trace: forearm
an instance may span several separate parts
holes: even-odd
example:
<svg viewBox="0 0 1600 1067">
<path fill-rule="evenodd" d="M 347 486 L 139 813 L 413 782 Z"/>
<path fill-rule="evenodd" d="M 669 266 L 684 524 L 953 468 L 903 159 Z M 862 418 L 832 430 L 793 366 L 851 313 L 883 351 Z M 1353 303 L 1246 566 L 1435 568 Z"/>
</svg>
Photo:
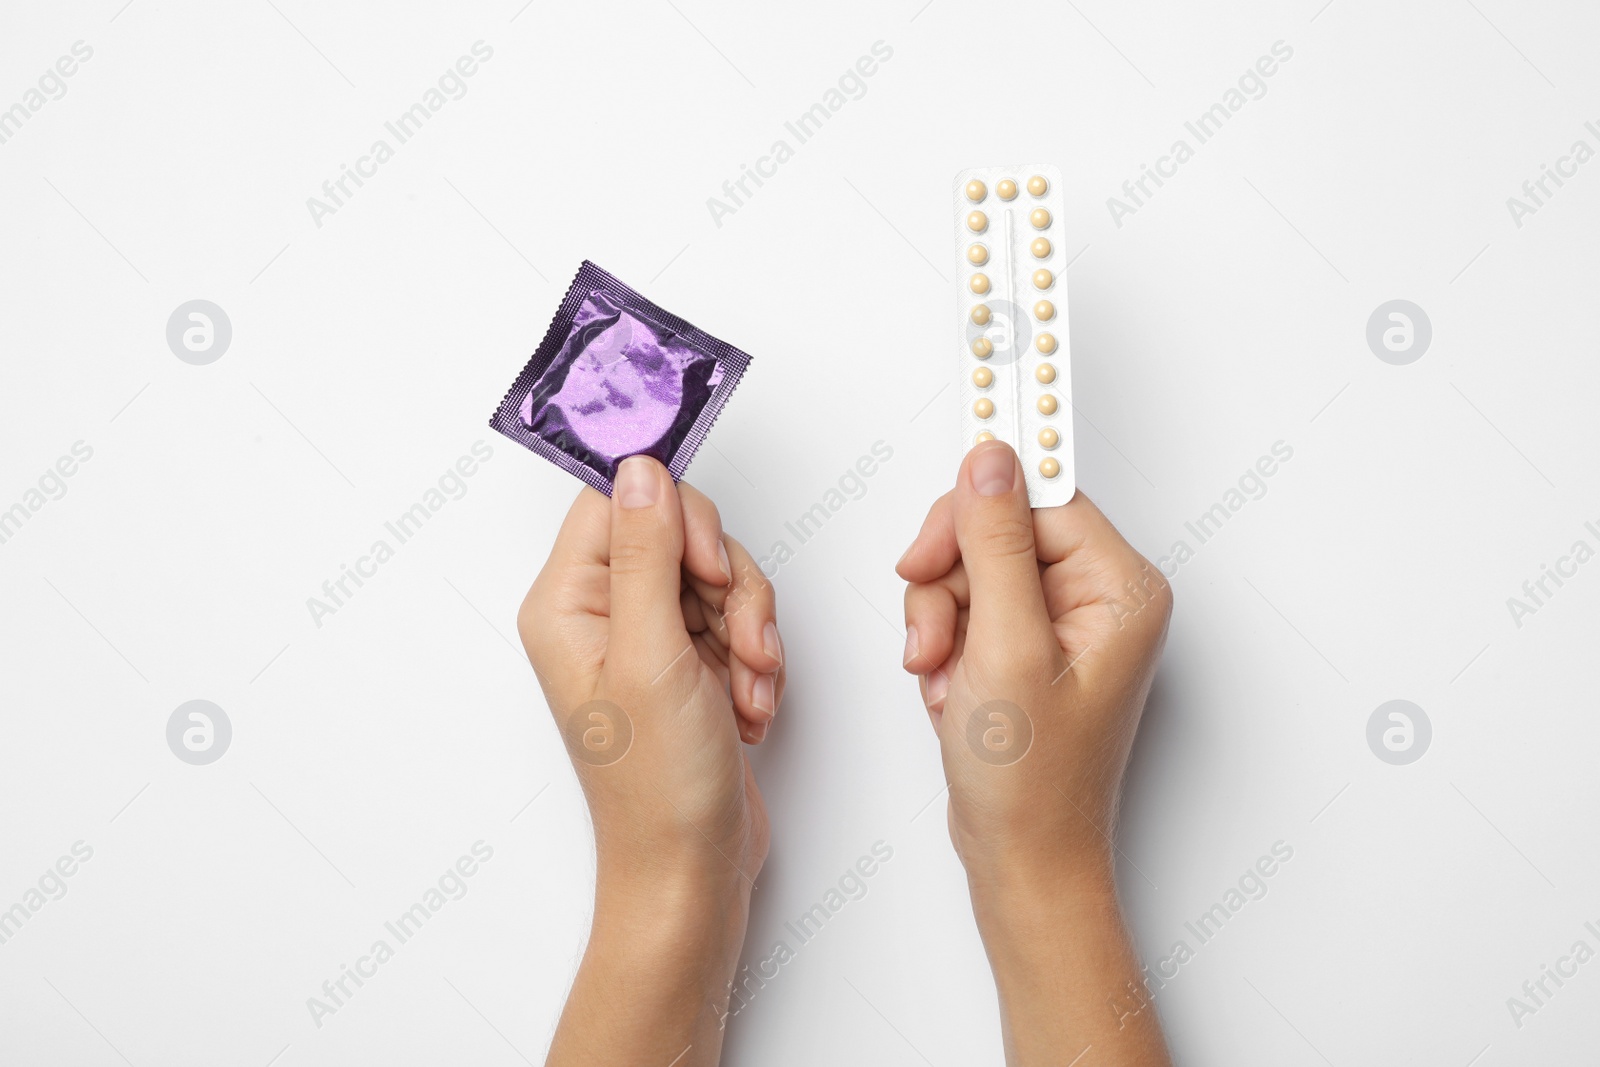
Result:
<svg viewBox="0 0 1600 1067">
<path fill-rule="evenodd" d="M 996 980 L 1000 1004 L 1008 1067 L 1063 1067 L 1092 1046 L 1093 1054 L 1085 1060 L 1101 1067 L 1168 1067 L 1171 1060 L 1117 901 L 1113 878 L 1108 872 L 1069 879 L 1006 877 L 998 881 L 972 880 L 975 911 Z"/>
<path fill-rule="evenodd" d="M 546 1067 L 584 1067 L 599 1063 L 647 1064 L 656 1067 L 705 1067 L 719 1063 L 729 986 L 740 953 L 748 917 L 748 893 L 742 883 L 730 885 L 720 876 L 674 880 L 653 879 L 650 885 L 597 885 L 595 916 L 589 942 L 550 1049 Z"/>
</svg>

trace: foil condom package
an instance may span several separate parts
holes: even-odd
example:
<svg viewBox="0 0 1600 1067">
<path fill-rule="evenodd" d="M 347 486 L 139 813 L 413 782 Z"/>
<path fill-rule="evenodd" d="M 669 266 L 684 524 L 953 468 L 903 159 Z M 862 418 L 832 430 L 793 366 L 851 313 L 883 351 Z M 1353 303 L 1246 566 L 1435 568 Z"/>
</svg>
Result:
<svg viewBox="0 0 1600 1067">
<path fill-rule="evenodd" d="M 491 418 L 489 426 L 610 496 L 618 465 L 630 455 L 649 455 L 666 465 L 675 481 L 682 475 L 750 363 L 750 356 L 662 309 L 595 264 L 585 260 L 571 284 L 543 340 Z"/>
</svg>

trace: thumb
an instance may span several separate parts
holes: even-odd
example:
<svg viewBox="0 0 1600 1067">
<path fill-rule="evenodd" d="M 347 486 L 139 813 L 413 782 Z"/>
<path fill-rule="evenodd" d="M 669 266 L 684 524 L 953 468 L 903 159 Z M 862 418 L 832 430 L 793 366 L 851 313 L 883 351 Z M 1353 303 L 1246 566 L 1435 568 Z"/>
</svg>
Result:
<svg viewBox="0 0 1600 1067">
<path fill-rule="evenodd" d="M 625 458 L 615 480 L 611 502 L 609 570 L 610 574 L 610 636 L 606 658 L 627 673 L 637 668 L 653 677 L 689 644 L 679 603 L 684 536 L 680 499 L 667 471 L 659 462 L 644 455 Z"/>
<path fill-rule="evenodd" d="M 1003 646 L 1015 651 L 1053 658 L 1059 652 L 1045 604 L 1034 536 L 1033 518 L 1019 461 L 1009 445 L 997 441 L 983 443 L 969 452 L 959 472 L 954 497 L 955 536 L 970 584 L 970 634 L 990 650 Z"/>
</svg>

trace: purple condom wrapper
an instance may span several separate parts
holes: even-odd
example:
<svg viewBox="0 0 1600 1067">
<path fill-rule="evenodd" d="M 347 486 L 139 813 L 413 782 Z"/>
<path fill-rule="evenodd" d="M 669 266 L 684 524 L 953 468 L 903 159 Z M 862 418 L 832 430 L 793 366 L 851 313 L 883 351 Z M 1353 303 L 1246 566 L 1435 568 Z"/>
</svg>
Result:
<svg viewBox="0 0 1600 1067">
<path fill-rule="evenodd" d="M 571 284 L 545 336 L 491 419 L 489 426 L 610 496 L 618 465 L 630 455 L 649 455 L 663 463 L 678 481 L 750 363 L 749 355 L 665 311 L 595 264 L 585 260 Z"/>
</svg>

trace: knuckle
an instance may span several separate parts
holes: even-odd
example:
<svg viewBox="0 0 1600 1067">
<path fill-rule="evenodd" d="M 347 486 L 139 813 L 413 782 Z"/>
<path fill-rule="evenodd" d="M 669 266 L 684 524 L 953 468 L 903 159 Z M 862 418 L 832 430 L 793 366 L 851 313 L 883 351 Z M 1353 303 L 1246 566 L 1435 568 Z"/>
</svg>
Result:
<svg viewBox="0 0 1600 1067">
<path fill-rule="evenodd" d="M 1134 553 L 1132 565 L 1124 569 L 1120 577 L 1121 596 L 1116 607 L 1120 629 L 1132 624 L 1154 633 L 1164 632 L 1171 617 L 1173 609 L 1173 595 L 1171 582 L 1161 571 L 1142 556 Z"/>
<path fill-rule="evenodd" d="M 751 598 L 769 598 L 773 596 L 773 587 L 771 582 L 754 564 L 747 564 L 740 569 L 738 585 L 741 594 Z"/>
<path fill-rule="evenodd" d="M 516 620 L 518 633 L 524 647 L 531 660 L 537 661 L 546 645 L 547 637 L 547 622 L 551 614 L 548 608 L 548 598 L 543 586 L 545 580 L 542 575 L 530 589 L 519 607 Z"/>
<path fill-rule="evenodd" d="M 731 616 L 751 607 L 775 606 L 775 591 L 770 581 L 754 565 L 746 564 L 739 567 L 732 588 L 728 591 L 727 604 L 727 614 Z"/>
<path fill-rule="evenodd" d="M 609 555 L 609 566 L 613 575 L 632 576 L 646 573 L 660 566 L 660 546 L 641 532 L 613 539 Z"/>
<path fill-rule="evenodd" d="M 1009 640 L 999 644 L 987 642 L 976 648 L 969 642 L 962 661 L 973 665 L 973 691 L 987 699 L 994 696 L 1027 692 L 1048 692 L 1051 684 L 1061 671 L 1060 651 L 1052 642 Z"/>
<path fill-rule="evenodd" d="M 729 642 L 729 635 L 726 618 L 723 612 L 714 606 L 702 603 L 701 609 L 706 618 L 710 630 L 722 646 L 726 647 Z"/>
<path fill-rule="evenodd" d="M 954 615 L 954 602 L 946 590 L 937 585 L 913 584 L 907 587 L 904 598 L 904 614 L 908 624 L 933 616 L 943 614 Z"/>
<path fill-rule="evenodd" d="M 705 517 L 708 527 L 719 536 L 723 528 L 720 510 L 716 504 L 702 494 Z"/>
<path fill-rule="evenodd" d="M 1007 558 L 1021 556 L 1033 559 L 1036 552 L 1031 518 L 1008 514 L 993 519 L 983 524 L 977 532 L 976 546 L 981 554 L 995 558 Z"/>
<path fill-rule="evenodd" d="M 1159 586 L 1153 594 L 1158 612 L 1159 621 L 1164 625 L 1171 619 L 1175 604 L 1175 599 L 1171 582 L 1162 577 Z"/>
<path fill-rule="evenodd" d="M 1164 613 L 1170 615 L 1173 598 L 1171 582 L 1158 568 L 1140 554 L 1137 558 L 1137 569 L 1131 578 L 1139 592 L 1150 600 L 1152 607 L 1160 608 Z"/>
</svg>

